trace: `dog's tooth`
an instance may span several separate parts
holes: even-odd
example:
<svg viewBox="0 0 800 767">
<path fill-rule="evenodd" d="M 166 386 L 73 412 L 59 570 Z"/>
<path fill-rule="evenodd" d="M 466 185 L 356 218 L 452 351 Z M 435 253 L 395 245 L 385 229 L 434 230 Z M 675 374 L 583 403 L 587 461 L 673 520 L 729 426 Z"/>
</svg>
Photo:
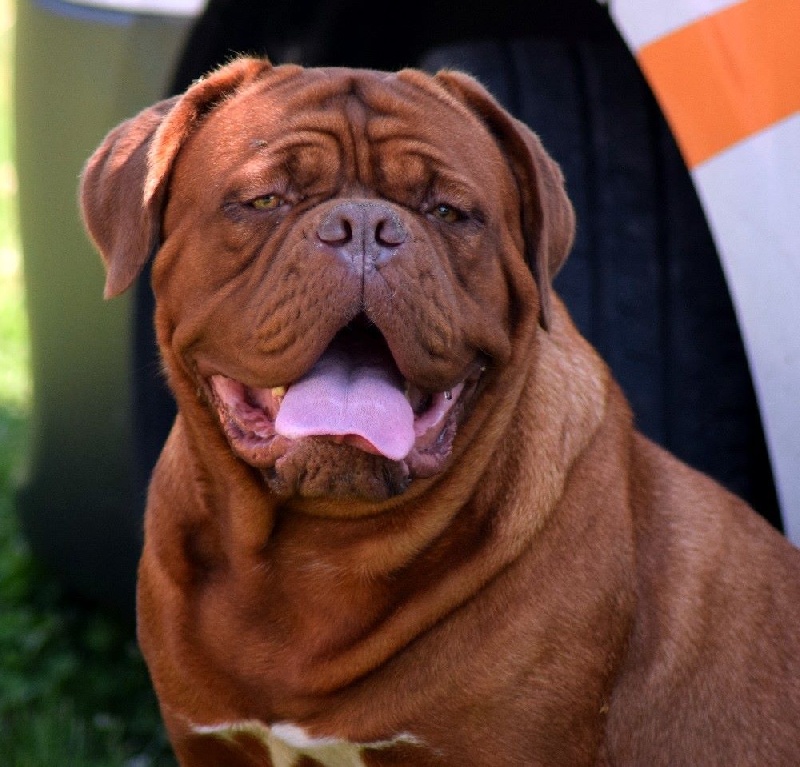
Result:
<svg viewBox="0 0 800 767">
<path fill-rule="evenodd" d="M 448 390 L 444 392 L 444 395 L 445 399 L 449 401 L 452 400 L 452 392 L 449 390 Z"/>
<path fill-rule="evenodd" d="M 271 391 L 272 395 L 276 398 L 282 398 L 286 393 L 286 388 L 287 387 L 283 386 L 272 387 Z"/>
</svg>

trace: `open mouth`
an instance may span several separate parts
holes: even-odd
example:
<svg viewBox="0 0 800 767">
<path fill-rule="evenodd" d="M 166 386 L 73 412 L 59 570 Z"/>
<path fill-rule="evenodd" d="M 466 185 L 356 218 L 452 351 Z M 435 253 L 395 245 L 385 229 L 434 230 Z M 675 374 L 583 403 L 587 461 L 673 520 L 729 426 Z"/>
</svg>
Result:
<svg viewBox="0 0 800 767">
<path fill-rule="evenodd" d="M 271 388 L 252 388 L 223 375 L 211 375 L 212 399 L 222 426 L 234 452 L 251 465 L 268 469 L 299 441 L 313 439 L 348 445 L 391 461 L 405 463 L 410 476 L 423 477 L 436 473 L 450 454 L 458 423 L 465 402 L 475 390 L 484 367 L 477 362 L 462 381 L 445 391 L 426 392 L 405 380 L 397 367 L 387 344 L 378 330 L 366 322 L 354 321 L 338 333 L 311 370 L 290 385 Z"/>
</svg>

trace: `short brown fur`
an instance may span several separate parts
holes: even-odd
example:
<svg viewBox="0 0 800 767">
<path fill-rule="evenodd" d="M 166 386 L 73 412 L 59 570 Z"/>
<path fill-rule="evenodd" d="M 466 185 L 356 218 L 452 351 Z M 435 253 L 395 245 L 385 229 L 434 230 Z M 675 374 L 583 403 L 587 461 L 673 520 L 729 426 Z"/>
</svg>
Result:
<svg viewBox="0 0 800 767">
<path fill-rule="evenodd" d="M 574 236 L 572 210 L 559 171 L 533 133 L 505 113 L 476 82 L 458 73 L 303 70 L 242 58 L 193 86 L 184 96 L 153 106 L 111 133 L 89 162 L 82 180 L 83 217 L 108 269 L 107 295 L 126 290 L 155 249 L 156 334 L 180 413 L 153 475 L 139 572 L 139 635 L 173 745 L 182 767 L 244 767 L 271 764 L 265 746 L 248 736 L 230 739 L 203 734 L 198 728 L 250 720 L 264 725 L 291 722 L 313 737 L 335 737 L 356 743 L 386 742 L 404 732 L 416 739 L 363 751 L 364 765 L 678 767 L 679 765 L 796 765 L 800 754 L 800 554 L 737 499 L 635 433 L 630 411 L 603 362 L 580 336 L 550 287 Z M 382 332 L 403 377 L 429 391 L 445 391 L 479 361 L 486 370 L 463 405 L 451 450 L 440 472 L 409 479 L 404 469 L 358 448 L 314 439 L 253 466 L 231 450 L 214 408 L 208 377 L 221 372 L 251 387 L 286 386 L 308 370 L 342 326 L 365 315 Z M 342 199 L 387 201 L 412 234 L 401 255 L 354 275 L 313 239 L 320 221 Z M 431 220 L 424 186 L 479 209 L 460 229 Z M 243 198 L 269 192 L 264 180 L 282 184 L 289 203 L 277 215 L 252 218 Z M 284 146 L 306 131 L 327 136 L 300 152 Z"/>
</svg>

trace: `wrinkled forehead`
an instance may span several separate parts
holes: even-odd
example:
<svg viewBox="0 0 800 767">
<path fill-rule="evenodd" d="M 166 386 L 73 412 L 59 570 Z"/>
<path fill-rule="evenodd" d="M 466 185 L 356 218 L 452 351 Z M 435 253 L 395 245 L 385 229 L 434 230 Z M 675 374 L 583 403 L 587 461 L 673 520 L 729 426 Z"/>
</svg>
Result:
<svg viewBox="0 0 800 767">
<path fill-rule="evenodd" d="M 463 105 L 450 96 L 431 77 L 417 83 L 399 74 L 347 69 L 297 69 L 292 76 L 265 78 L 216 108 L 205 121 L 195 141 L 205 152 L 212 153 L 221 166 L 240 164 L 249 156 L 270 156 L 277 163 L 287 166 L 314 155 L 327 154 L 327 162 L 349 160 L 365 172 L 368 165 L 378 166 L 390 156 L 396 161 L 435 166 L 438 172 L 470 177 L 478 184 L 497 183 L 507 166 L 497 145 L 483 124 Z"/>
</svg>

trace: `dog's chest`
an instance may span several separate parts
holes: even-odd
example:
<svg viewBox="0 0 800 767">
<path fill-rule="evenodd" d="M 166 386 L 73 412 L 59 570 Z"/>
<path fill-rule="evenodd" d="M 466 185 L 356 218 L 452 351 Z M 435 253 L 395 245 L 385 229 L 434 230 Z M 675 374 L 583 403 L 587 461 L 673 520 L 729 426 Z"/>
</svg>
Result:
<svg viewBox="0 0 800 767">
<path fill-rule="evenodd" d="M 383 750 L 399 744 L 419 744 L 418 739 L 407 733 L 401 733 L 388 740 L 363 743 L 354 743 L 334 737 L 312 738 L 301 728 L 292 724 L 284 723 L 267 726 L 260 722 L 251 720 L 208 726 L 196 726 L 192 729 L 197 734 L 219 738 L 234 743 L 240 738 L 246 738 L 260 742 L 269 754 L 273 767 L 294 767 L 304 758 L 309 758 L 322 767 L 367 767 L 363 755 L 367 750 Z"/>
</svg>

